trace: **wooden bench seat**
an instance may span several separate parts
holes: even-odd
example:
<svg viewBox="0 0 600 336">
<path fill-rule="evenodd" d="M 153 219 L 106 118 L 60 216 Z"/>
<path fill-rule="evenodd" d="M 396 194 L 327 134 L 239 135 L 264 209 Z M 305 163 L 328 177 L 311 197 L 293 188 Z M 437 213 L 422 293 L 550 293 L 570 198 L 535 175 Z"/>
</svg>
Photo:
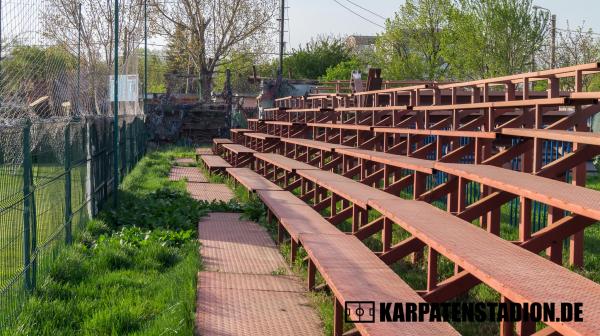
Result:
<svg viewBox="0 0 600 336">
<path fill-rule="evenodd" d="M 435 163 L 435 169 L 482 184 L 555 207 L 598 220 L 600 220 L 600 192 L 587 188 L 570 184 L 564 182 L 498 167 L 486 165 Z"/>
<path fill-rule="evenodd" d="M 218 155 L 200 155 L 200 161 L 206 168 L 209 172 L 213 173 L 217 172 L 221 172 L 227 168 L 233 167 L 231 165 Z"/>
<path fill-rule="evenodd" d="M 229 144 L 233 143 L 233 141 L 229 139 L 225 138 L 214 138 L 213 140 L 213 144 Z"/>
<path fill-rule="evenodd" d="M 245 146 L 238 144 L 224 144 L 223 147 L 227 150 L 236 154 L 252 153 L 256 153 L 256 151 Z"/>
<path fill-rule="evenodd" d="M 278 154 L 266 153 L 254 153 L 255 158 L 263 161 L 269 164 L 276 166 L 289 172 L 294 172 L 301 169 L 304 170 L 314 170 L 319 168 L 310 165 L 296 160 L 294 160 Z"/>
<path fill-rule="evenodd" d="M 241 167 L 247 165 L 251 163 L 253 158 L 253 154 L 257 152 L 256 151 L 242 145 L 236 144 L 222 144 L 223 154 L 226 160 L 234 167 Z"/>
<path fill-rule="evenodd" d="M 215 155 L 220 155 L 222 152 L 222 148 L 220 147 L 224 144 L 229 144 L 233 143 L 233 141 L 229 139 L 223 138 L 215 138 L 214 137 L 213 142 L 212 150 Z"/>
<path fill-rule="evenodd" d="M 369 205 L 435 250 L 446 257 L 477 278 L 512 301 L 519 303 L 532 302 L 555 303 L 559 311 L 560 302 L 583 302 L 584 322 L 549 322 L 548 325 L 561 333 L 583 335 L 597 335 L 600 322 L 600 286 L 582 276 L 518 246 L 456 217 L 425 202 L 398 200 L 370 200 Z"/>
<path fill-rule="evenodd" d="M 197 161 L 199 161 L 201 155 L 214 155 L 216 154 L 213 149 L 209 148 L 196 148 L 195 153 L 196 162 Z"/>
<path fill-rule="evenodd" d="M 398 155 L 376 151 L 351 148 L 342 148 L 337 150 L 337 153 L 357 158 L 363 159 L 396 167 L 422 172 L 428 174 L 432 174 L 434 165 L 433 161 L 409 157 L 402 155 Z"/>
<path fill-rule="evenodd" d="M 351 148 L 351 147 L 344 145 L 331 143 L 327 143 L 320 141 L 306 139 L 296 138 L 282 138 L 281 141 L 285 143 L 294 145 L 298 145 L 315 149 L 328 151 L 329 152 L 333 152 L 337 149 L 347 148 Z"/>
<path fill-rule="evenodd" d="M 516 100 L 492 102 L 487 102 L 463 104 L 445 105 L 415 106 L 412 110 L 419 111 L 432 111 L 455 110 L 481 109 L 494 108 L 507 108 L 530 107 L 538 105 L 543 106 L 555 106 L 568 105 L 572 103 L 570 99 L 563 97 L 557 98 L 544 98 L 538 99 Z"/>
<path fill-rule="evenodd" d="M 314 170 L 297 170 L 296 172 L 299 176 L 315 183 L 321 186 L 364 209 L 366 209 L 369 200 L 374 199 L 395 199 L 397 197 L 388 193 L 334 173 L 327 171 L 312 169 Z"/>
<path fill-rule="evenodd" d="M 275 135 L 265 134 L 267 133 L 255 132 L 251 132 L 243 134 L 247 137 L 263 140 L 275 139 L 279 139 L 280 137 Z"/>
<path fill-rule="evenodd" d="M 248 168 L 226 168 L 227 173 L 247 189 L 253 192 L 260 190 L 282 190 L 281 188 L 270 181 L 261 176 L 255 172 Z"/>
<path fill-rule="evenodd" d="M 559 130 L 537 129 L 513 128 L 505 128 L 501 130 L 502 134 L 506 135 L 523 137 L 562 141 L 600 146 L 600 133 L 584 132 L 571 131 Z"/>
<path fill-rule="evenodd" d="M 308 123 L 307 125 L 310 127 L 324 128 L 339 129 L 346 130 L 367 131 L 371 131 L 373 127 L 372 126 L 364 125 L 349 124 L 333 123 Z"/>
<path fill-rule="evenodd" d="M 375 133 L 392 134 L 400 134 L 423 135 L 428 136 L 433 135 L 433 136 L 456 137 L 465 137 L 487 139 L 496 139 L 496 132 L 475 131 L 445 130 L 416 129 L 401 128 L 389 127 L 377 127 L 373 129 Z"/>
<path fill-rule="evenodd" d="M 291 126 L 300 125 L 303 123 L 296 122 L 278 121 L 265 121 L 265 124 L 272 125 L 287 126 Z"/>
<path fill-rule="evenodd" d="M 311 261 L 327 283 L 342 307 L 349 301 L 375 301 L 375 317 L 376 323 L 358 323 L 354 325 L 362 335 L 459 335 L 448 323 L 432 322 L 379 322 L 379 302 L 410 302 L 419 303 L 424 301 L 421 297 L 370 250 L 355 237 L 344 235 L 329 235 L 304 233 L 300 235 L 300 239 Z"/>
<path fill-rule="evenodd" d="M 326 220 L 317 212 L 301 200 L 288 191 L 264 190 L 258 190 L 257 194 L 290 235 L 298 243 L 300 235 L 304 233 L 316 233 L 332 235 L 346 235 Z"/>
</svg>

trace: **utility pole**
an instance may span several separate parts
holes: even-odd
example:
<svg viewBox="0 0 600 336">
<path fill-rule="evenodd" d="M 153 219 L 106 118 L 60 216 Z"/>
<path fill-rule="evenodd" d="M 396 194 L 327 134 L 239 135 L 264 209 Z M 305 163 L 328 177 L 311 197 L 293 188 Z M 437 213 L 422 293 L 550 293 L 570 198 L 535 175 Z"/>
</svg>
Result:
<svg viewBox="0 0 600 336">
<path fill-rule="evenodd" d="M 555 14 L 552 14 L 551 19 L 551 37 L 552 41 L 551 48 L 551 68 L 555 68 L 556 66 L 556 29 L 557 31 L 556 22 L 557 18 Z"/>
<path fill-rule="evenodd" d="M 279 48 L 280 46 L 279 55 L 279 62 L 278 77 L 281 78 L 283 77 L 283 59 L 285 42 L 284 41 L 285 19 L 285 0 L 280 0 L 280 35 L 280 43 Z"/>
</svg>

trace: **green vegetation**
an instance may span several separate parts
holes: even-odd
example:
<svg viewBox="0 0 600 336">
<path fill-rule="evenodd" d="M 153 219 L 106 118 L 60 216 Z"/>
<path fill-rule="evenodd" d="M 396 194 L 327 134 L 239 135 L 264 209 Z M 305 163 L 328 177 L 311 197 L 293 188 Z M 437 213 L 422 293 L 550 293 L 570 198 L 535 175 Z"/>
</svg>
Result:
<svg viewBox="0 0 600 336">
<path fill-rule="evenodd" d="M 200 217 L 210 210 L 231 211 L 236 207 L 220 203 L 209 203 L 201 204 L 191 198 L 185 189 L 185 183 L 168 181 L 168 175 L 172 160 L 177 157 L 192 157 L 193 151 L 176 148 L 148 154 L 124 180 L 119 193 L 120 205 L 118 209 L 106 209 L 94 220 L 88 222 L 84 230 L 80 231 L 74 244 L 61 250 L 39 287 L 28 300 L 13 328 L 3 331 L 3 335 L 118 335 L 133 334 L 138 335 L 193 334 L 197 273 L 201 267 L 198 249 L 196 226 Z"/>
</svg>

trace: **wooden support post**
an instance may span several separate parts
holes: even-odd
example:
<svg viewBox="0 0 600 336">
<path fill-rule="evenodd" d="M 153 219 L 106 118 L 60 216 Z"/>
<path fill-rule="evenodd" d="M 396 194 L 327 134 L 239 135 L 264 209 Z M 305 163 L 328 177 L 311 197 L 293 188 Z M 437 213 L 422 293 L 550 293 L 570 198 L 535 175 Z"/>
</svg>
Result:
<svg viewBox="0 0 600 336">
<path fill-rule="evenodd" d="M 356 233 L 359 230 L 360 226 L 361 209 L 355 204 L 353 204 L 352 207 L 352 233 Z"/>
<path fill-rule="evenodd" d="M 382 243 L 383 247 L 382 252 L 384 253 L 390 251 L 391 247 L 392 239 L 392 227 L 393 223 L 390 219 L 386 218 L 385 217 L 384 221 L 382 233 Z"/>
<path fill-rule="evenodd" d="M 548 256 L 551 261 L 557 264 L 562 265 L 563 243 L 562 239 L 557 241 L 553 241 L 547 251 Z M 557 207 L 548 206 L 547 211 L 547 225 L 549 226 L 564 217 L 564 210 L 556 208 Z"/>
<path fill-rule="evenodd" d="M 294 240 L 293 236 L 290 240 L 290 261 L 292 265 L 295 261 L 297 253 L 298 247 L 298 243 Z"/>
<path fill-rule="evenodd" d="M 413 196 L 415 200 L 420 196 L 426 191 L 426 179 L 427 175 L 421 172 L 414 171 L 414 175 Z"/>
<path fill-rule="evenodd" d="M 437 287 L 438 269 L 437 261 L 438 259 L 438 253 L 434 249 L 429 246 L 428 249 L 428 259 L 427 282 L 427 291 L 429 292 Z"/>
<path fill-rule="evenodd" d="M 316 268 L 314 262 L 309 257 L 308 264 L 308 275 L 307 273 L 308 290 L 310 291 L 314 290 L 315 284 L 316 272 Z"/>
<path fill-rule="evenodd" d="M 343 312 L 344 307 L 341 304 L 338 299 L 334 297 L 334 320 L 333 322 L 334 336 L 342 336 L 343 334 L 343 322 L 344 310 Z"/>
<path fill-rule="evenodd" d="M 514 334 L 514 323 L 507 320 L 504 320 L 500 322 L 500 336 L 513 336 Z M 501 302 L 504 303 L 510 303 L 510 300 L 503 296 L 501 296 Z"/>
<path fill-rule="evenodd" d="M 531 230 L 532 232 L 531 223 L 531 217 L 532 201 L 520 195 L 519 199 L 520 208 L 519 219 L 520 220 L 519 227 L 519 240 L 522 242 L 527 240 L 531 238 Z"/>
</svg>

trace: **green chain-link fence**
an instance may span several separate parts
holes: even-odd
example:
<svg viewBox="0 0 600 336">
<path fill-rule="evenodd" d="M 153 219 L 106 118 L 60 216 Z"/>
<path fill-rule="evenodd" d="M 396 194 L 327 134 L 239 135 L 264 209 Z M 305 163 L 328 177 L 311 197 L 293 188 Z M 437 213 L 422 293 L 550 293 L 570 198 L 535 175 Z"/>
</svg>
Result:
<svg viewBox="0 0 600 336">
<path fill-rule="evenodd" d="M 18 125 L 0 126 L 0 231 L 0 329 L 14 320 L 26 300 L 28 293 L 40 286 L 43 276 L 61 247 L 72 242 L 73 237 L 98 210 L 113 192 L 114 165 L 113 154 L 113 119 L 109 117 L 85 117 L 66 121 L 25 122 Z M 145 137 L 144 122 L 139 115 L 120 118 L 119 159 L 120 178 L 126 175 L 143 155 L 145 151 Z"/>
</svg>

